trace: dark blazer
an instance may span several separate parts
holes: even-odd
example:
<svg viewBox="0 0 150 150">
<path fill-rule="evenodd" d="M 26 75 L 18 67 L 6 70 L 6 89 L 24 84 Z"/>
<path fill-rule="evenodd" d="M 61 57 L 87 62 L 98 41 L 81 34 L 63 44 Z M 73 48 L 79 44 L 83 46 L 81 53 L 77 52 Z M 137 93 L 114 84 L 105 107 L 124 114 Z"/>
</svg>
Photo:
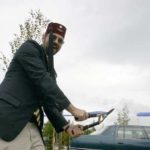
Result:
<svg viewBox="0 0 150 150">
<path fill-rule="evenodd" d="M 13 140 L 16 137 L 29 121 L 31 119 L 34 112 L 38 107 L 38 105 L 43 106 L 45 112 L 49 120 L 50 120 L 57 132 L 61 132 L 63 130 L 62 127 L 67 124 L 67 122 L 60 112 L 66 108 L 67 108 L 70 102 L 60 89 L 55 81 L 47 70 L 47 66 L 46 57 L 43 48 L 36 42 L 32 40 L 28 40 L 18 49 L 14 57 L 11 62 L 7 72 L 3 81 L 0 86 L 0 138 L 9 141 Z"/>
</svg>

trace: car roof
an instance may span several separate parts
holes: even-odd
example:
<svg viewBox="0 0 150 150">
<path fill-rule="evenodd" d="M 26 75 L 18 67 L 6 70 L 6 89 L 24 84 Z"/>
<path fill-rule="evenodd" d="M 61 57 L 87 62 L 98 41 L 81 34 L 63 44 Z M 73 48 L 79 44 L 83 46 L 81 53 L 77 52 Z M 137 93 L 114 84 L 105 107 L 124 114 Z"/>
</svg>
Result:
<svg viewBox="0 0 150 150">
<path fill-rule="evenodd" d="M 150 126 L 137 125 L 110 125 L 107 127 L 145 127 L 143 128 L 147 127 L 145 128 L 150 128 Z"/>
<path fill-rule="evenodd" d="M 143 128 L 150 128 L 150 126 L 136 125 L 109 125 L 105 126 L 103 128 L 99 129 L 89 135 L 97 135 L 103 133 L 106 129 L 111 128 L 117 128 L 122 127 L 135 128 L 140 128 L 138 127 Z"/>
</svg>

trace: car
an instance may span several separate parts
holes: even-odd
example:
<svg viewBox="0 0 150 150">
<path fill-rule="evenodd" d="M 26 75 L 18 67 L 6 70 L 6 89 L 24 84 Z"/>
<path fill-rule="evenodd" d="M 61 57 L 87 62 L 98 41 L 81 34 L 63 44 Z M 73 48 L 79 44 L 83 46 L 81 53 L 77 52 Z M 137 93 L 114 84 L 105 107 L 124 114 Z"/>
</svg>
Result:
<svg viewBox="0 0 150 150">
<path fill-rule="evenodd" d="M 144 126 L 130 125 L 126 126 L 114 125 L 110 125 L 112 126 L 107 126 L 102 133 L 97 134 L 93 135 L 81 135 L 81 136 L 76 138 L 72 138 L 70 142 L 70 150 L 84 150 L 88 149 L 93 150 L 97 149 L 98 150 L 150 150 L 150 126 Z"/>
</svg>

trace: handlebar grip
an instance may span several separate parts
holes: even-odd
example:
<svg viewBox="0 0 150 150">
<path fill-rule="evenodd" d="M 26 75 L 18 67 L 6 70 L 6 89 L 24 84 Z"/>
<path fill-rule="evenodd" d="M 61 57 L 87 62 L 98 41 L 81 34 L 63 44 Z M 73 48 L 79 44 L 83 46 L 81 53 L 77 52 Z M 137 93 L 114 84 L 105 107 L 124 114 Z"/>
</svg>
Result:
<svg viewBox="0 0 150 150">
<path fill-rule="evenodd" d="M 90 112 L 92 113 L 88 113 L 88 118 L 97 117 L 99 115 L 96 113 Z M 79 120 L 78 117 L 74 117 L 77 122 Z"/>
<path fill-rule="evenodd" d="M 77 122 L 79 120 L 78 117 L 74 117 Z M 89 114 L 88 112 L 88 118 L 92 117 L 91 116 L 90 112 Z"/>
<path fill-rule="evenodd" d="M 88 118 L 97 117 L 97 116 L 105 114 L 104 112 L 99 112 L 95 111 L 97 112 L 89 112 L 88 114 Z M 74 117 L 77 122 L 79 120 L 78 117 Z"/>
<path fill-rule="evenodd" d="M 103 115 L 105 116 L 106 114 L 106 116 L 109 115 L 113 110 L 114 112 L 114 108 L 109 111 L 108 112 L 100 111 L 88 112 L 88 118 L 97 117 Z M 79 120 L 78 117 L 75 117 L 75 120 L 78 121 Z"/>
</svg>

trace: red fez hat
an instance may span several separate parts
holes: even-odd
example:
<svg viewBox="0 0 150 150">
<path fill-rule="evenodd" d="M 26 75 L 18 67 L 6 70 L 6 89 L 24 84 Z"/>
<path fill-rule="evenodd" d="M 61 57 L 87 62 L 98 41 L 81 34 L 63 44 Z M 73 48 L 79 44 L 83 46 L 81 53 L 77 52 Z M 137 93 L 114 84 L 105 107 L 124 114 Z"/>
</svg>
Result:
<svg viewBox="0 0 150 150">
<path fill-rule="evenodd" d="M 50 33 L 51 30 L 53 33 L 56 33 L 62 36 L 63 38 L 65 35 L 66 31 L 66 27 L 58 23 L 54 23 L 52 22 L 48 24 L 47 28 L 45 33 L 47 34 Z"/>
</svg>

